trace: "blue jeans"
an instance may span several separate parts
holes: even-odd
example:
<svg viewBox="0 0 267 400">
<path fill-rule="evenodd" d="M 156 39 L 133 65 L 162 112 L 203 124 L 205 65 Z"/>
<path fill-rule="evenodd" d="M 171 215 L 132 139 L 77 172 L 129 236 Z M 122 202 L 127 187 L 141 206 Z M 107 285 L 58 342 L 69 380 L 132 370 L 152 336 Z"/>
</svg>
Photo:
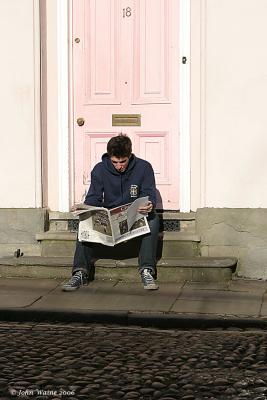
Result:
<svg viewBox="0 0 267 400">
<path fill-rule="evenodd" d="M 140 274 L 145 268 L 151 269 L 152 275 L 156 275 L 156 259 L 158 238 L 159 228 L 159 216 L 155 213 L 153 213 L 147 218 L 150 229 L 150 233 L 140 236 L 141 242 L 139 250 L 138 262 L 139 266 L 139 270 Z M 90 271 L 91 267 L 92 259 L 94 255 L 94 243 L 90 242 L 81 242 L 77 240 L 76 244 L 76 248 L 74 256 L 72 274 L 78 271 L 82 271 L 88 275 L 90 275 Z"/>
</svg>

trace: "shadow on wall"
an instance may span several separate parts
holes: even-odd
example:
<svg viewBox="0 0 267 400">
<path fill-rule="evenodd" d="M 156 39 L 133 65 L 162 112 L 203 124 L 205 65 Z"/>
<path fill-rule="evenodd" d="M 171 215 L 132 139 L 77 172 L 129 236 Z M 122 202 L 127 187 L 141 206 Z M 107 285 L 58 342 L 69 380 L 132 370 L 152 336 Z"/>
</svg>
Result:
<svg viewBox="0 0 267 400">
<path fill-rule="evenodd" d="M 160 232 L 163 232 L 164 228 L 163 219 L 163 213 L 162 215 L 163 209 L 163 203 L 161 194 L 159 190 L 157 189 L 156 188 L 157 196 L 157 202 L 156 209 L 159 214 L 160 230 Z"/>
<path fill-rule="evenodd" d="M 163 210 L 163 203 L 161 194 L 159 190 L 157 188 L 156 190 L 157 202 L 156 209 L 159 210 Z"/>
</svg>

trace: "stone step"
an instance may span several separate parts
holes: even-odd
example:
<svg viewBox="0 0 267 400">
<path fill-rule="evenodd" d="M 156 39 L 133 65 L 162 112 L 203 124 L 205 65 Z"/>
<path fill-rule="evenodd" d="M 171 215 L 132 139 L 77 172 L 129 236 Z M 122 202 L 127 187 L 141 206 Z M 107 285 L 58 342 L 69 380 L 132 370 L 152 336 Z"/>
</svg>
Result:
<svg viewBox="0 0 267 400">
<path fill-rule="evenodd" d="M 184 213 L 171 211 L 164 211 L 162 212 L 158 212 L 160 218 L 162 230 L 174 231 L 189 232 L 195 232 L 195 213 L 193 212 Z M 57 231 L 76 231 L 78 224 L 78 217 L 75 217 L 72 213 L 68 212 L 55 212 L 51 211 L 49 214 L 49 230 L 54 232 Z"/>
<path fill-rule="evenodd" d="M 20 242 L 16 243 L 17 242 L 13 243 L 0 243 L 0 257 L 2 257 L 13 256 L 15 252 L 21 252 L 26 255 L 31 256 L 41 256 L 41 250 L 42 252 L 41 243 L 35 242 L 37 243 L 24 243 Z"/>
<path fill-rule="evenodd" d="M 202 282 L 218 282 L 231 280 L 232 276 L 236 269 L 237 259 L 233 257 L 174 257 L 172 258 L 160 259 L 157 264 L 157 275 L 160 282 L 179 282 L 183 281 Z M 23 257 L 18 258 L 10 257 L 0 258 L 0 273 L 1 277 L 49 278 L 53 279 L 60 278 L 69 278 L 71 271 L 72 261 L 72 257 Z M 101 259 L 95 260 L 94 266 L 94 278 L 100 280 L 119 280 L 133 282 L 141 280 L 137 271 L 137 258 L 130 258 L 121 260 L 109 259 Z"/>
<path fill-rule="evenodd" d="M 194 233 L 178 232 L 161 232 L 159 236 L 158 247 L 158 258 L 175 257 L 191 257 L 199 255 L 199 247 L 200 237 Z M 77 234 L 73 232 L 63 231 L 48 231 L 36 235 L 36 240 L 41 243 L 41 255 L 45 257 L 53 256 L 57 257 L 64 256 L 72 256 L 74 253 Z M 99 253 L 102 257 L 113 258 L 119 258 L 131 255 L 136 255 L 138 252 L 138 248 L 139 238 L 122 243 L 113 247 L 101 246 L 98 247 Z"/>
</svg>

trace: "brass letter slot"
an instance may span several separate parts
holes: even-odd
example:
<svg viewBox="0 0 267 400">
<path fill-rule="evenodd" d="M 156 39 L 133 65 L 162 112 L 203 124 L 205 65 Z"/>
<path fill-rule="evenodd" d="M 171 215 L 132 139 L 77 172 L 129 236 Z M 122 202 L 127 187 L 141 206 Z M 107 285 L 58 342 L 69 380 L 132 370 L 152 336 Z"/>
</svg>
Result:
<svg viewBox="0 0 267 400">
<path fill-rule="evenodd" d="M 112 114 L 112 126 L 141 126 L 141 114 Z"/>
</svg>

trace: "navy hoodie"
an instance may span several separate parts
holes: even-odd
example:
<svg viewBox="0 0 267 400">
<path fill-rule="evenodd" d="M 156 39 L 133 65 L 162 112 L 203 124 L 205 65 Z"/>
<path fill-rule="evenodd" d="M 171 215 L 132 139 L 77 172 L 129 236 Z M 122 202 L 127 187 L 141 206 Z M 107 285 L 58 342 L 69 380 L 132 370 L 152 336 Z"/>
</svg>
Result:
<svg viewBox="0 0 267 400">
<path fill-rule="evenodd" d="M 95 165 L 91 173 L 91 184 L 84 202 L 89 205 L 105 207 L 109 209 L 132 202 L 139 197 L 148 196 L 154 207 L 156 206 L 156 190 L 154 172 L 150 163 L 142 159 L 138 158 L 132 154 L 129 160 L 128 166 L 124 172 L 118 172 L 113 165 L 107 153 L 102 156 L 102 161 Z"/>
</svg>

